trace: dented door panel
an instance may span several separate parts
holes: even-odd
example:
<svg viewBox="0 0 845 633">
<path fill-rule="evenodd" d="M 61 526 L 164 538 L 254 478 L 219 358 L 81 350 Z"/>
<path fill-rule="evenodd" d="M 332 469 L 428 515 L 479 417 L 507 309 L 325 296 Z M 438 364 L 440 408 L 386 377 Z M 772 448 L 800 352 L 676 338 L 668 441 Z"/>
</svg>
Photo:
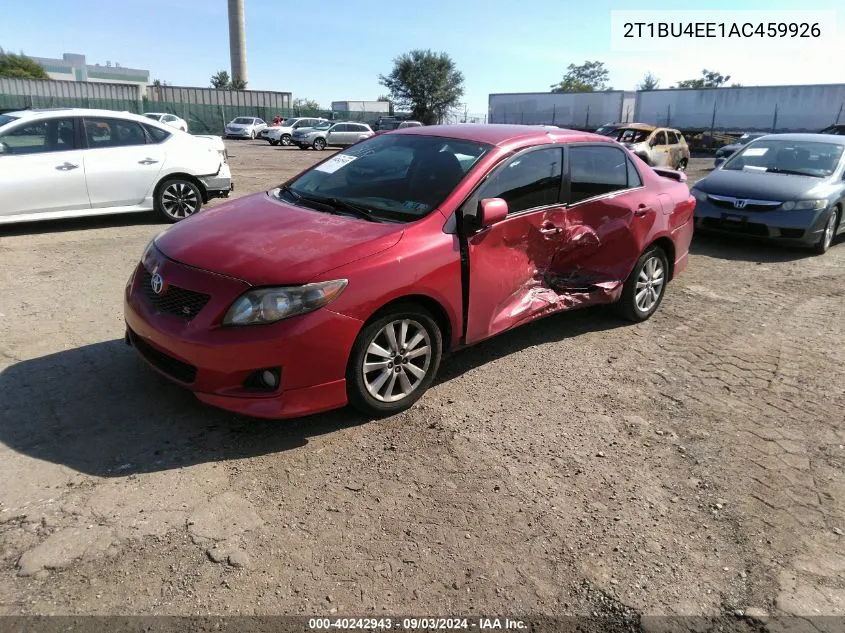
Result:
<svg viewBox="0 0 845 633">
<path fill-rule="evenodd" d="M 468 238 L 469 280 L 469 305 L 466 333 L 466 343 L 473 343 L 503 331 L 519 323 L 562 307 L 559 296 L 548 287 L 547 278 L 550 266 L 565 234 L 561 229 L 565 221 L 565 210 L 563 205 L 515 215 Z"/>
</svg>

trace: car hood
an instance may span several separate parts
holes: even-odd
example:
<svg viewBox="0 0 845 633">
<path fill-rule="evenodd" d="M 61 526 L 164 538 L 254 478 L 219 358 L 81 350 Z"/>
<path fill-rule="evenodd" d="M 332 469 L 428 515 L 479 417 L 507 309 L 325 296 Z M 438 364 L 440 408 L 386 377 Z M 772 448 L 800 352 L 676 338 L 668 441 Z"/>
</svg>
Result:
<svg viewBox="0 0 845 633">
<path fill-rule="evenodd" d="M 259 193 L 232 201 L 203 211 L 172 226 L 155 240 L 157 248 L 166 256 L 183 264 L 239 279 L 254 285 L 270 285 L 307 283 L 323 272 L 375 254 L 394 246 L 402 237 L 404 225 L 392 223 L 377 223 L 346 216 L 335 215 L 285 203 L 267 193 Z"/>
<path fill-rule="evenodd" d="M 717 154 L 720 152 L 726 153 L 730 153 L 735 152 L 740 149 L 743 145 L 734 143 L 736 144 L 729 144 L 723 146 L 717 150 Z"/>
<path fill-rule="evenodd" d="M 752 199 L 783 201 L 816 196 L 825 198 L 831 187 L 825 180 L 812 177 L 770 173 L 717 169 L 694 186 L 705 193 Z"/>
</svg>

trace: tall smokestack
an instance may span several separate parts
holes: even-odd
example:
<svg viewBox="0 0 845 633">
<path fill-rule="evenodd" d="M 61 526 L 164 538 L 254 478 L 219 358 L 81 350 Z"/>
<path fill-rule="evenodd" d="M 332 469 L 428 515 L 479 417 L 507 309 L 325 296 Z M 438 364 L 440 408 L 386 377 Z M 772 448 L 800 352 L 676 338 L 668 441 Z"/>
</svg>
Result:
<svg viewBox="0 0 845 633">
<path fill-rule="evenodd" d="M 229 29 L 231 68 L 232 80 L 241 79 L 245 84 L 248 80 L 246 64 L 245 35 L 244 4 L 244 0 L 228 0 Z"/>
</svg>

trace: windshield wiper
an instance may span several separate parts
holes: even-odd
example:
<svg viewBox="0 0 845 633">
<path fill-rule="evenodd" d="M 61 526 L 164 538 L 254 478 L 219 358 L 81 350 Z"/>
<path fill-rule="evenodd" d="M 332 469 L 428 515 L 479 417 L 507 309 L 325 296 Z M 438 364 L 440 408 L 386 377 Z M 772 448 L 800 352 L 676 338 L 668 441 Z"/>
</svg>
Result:
<svg viewBox="0 0 845 633">
<path fill-rule="evenodd" d="M 374 222 L 379 222 L 379 220 L 373 216 L 371 209 L 350 202 L 346 200 L 334 197 L 329 198 L 321 198 L 319 202 L 323 202 L 333 205 L 336 209 L 349 212 L 358 217 Z"/>
<path fill-rule="evenodd" d="M 821 178 L 821 176 L 800 171 L 786 169 L 775 167 L 771 167 L 767 169 L 767 172 L 772 173 L 777 173 L 791 175 L 797 175 L 813 177 Z"/>
<path fill-rule="evenodd" d="M 302 196 L 291 188 L 289 185 L 285 185 L 279 188 L 280 192 L 284 192 L 290 194 L 293 199 L 297 202 L 299 202 L 302 200 Z"/>
</svg>

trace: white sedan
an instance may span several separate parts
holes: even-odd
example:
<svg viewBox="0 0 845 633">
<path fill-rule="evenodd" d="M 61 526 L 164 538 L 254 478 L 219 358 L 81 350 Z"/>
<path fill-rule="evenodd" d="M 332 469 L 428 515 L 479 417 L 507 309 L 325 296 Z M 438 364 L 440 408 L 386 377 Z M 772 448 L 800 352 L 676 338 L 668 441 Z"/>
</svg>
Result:
<svg viewBox="0 0 845 633">
<path fill-rule="evenodd" d="M 123 112 L 69 108 L 50 110 L 30 110 L 0 114 L 0 224 L 26 221 L 157 210 L 166 221 L 175 222 L 197 213 L 210 198 L 228 196 L 233 187 L 226 152 L 219 137 L 196 137 L 142 116 Z"/>
<path fill-rule="evenodd" d="M 254 139 L 258 137 L 263 130 L 268 127 L 265 121 L 259 118 L 253 117 L 237 117 L 227 124 L 225 128 L 225 137 L 244 138 Z"/>
<path fill-rule="evenodd" d="M 151 112 L 149 113 L 144 113 L 144 116 L 150 119 L 181 130 L 188 133 L 188 123 L 184 119 L 168 113 L 155 113 Z"/>
</svg>

